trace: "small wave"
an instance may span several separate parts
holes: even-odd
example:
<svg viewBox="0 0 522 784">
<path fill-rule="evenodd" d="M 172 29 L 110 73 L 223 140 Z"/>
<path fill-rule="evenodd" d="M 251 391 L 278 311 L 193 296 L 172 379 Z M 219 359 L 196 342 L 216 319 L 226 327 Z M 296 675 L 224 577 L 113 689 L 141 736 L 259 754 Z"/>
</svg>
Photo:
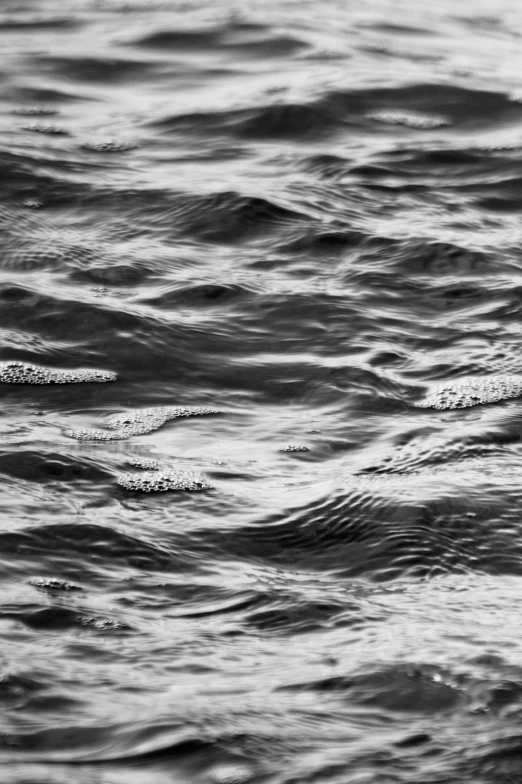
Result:
<svg viewBox="0 0 522 784">
<path fill-rule="evenodd" d="M 64 204 L 88 190 L 85 186 L 80 186 L 66 179 L 66 173 L 70 165 L 65 161 L 46 162 L 45 171 L 43 171 L 43 159 L 30 155 L 12 153 L 0 150 L 0 172 L 2 176 L 0 191 L 0 197 L 6 202 L 6 206 L 13 208 L 13 202 L 25 200 L 32 197 L 38 198 L 45 193 L 45 204 Z M 13 226 L 7 226 L 11 231 Z"/>
<path fill-rule="evenodd" d="M 474 465 L 485 470 L 487 465 L 483 459 L 488 458 L 497 459 L 498 468 L 503 467 L 502 458 L 510 458 L 510 451 L 499 443 L 475 442 L 471 439 L 460 438 L 453 440 L 442 437 L 430 438 L 426 436 L 412 441 L 404 446 L 394 450 L 392 454 L 373 465 L 360 469 L 357 475 L 406 474 L 427 470 L 433 473 L 438 473 L 447 471 L 465 469 Z"/>
<path fill-rule="evenodd" d="M 154 543 L 108 525 L 100 525 L 79 521 L 37 525 L 13 532 L 4 531 L 0 533 L 0 543 L 3 553 L 13 560 L 23 559 L 26 564 L 35 558 L 35 564 L 40 570 L 42 563 L 46 564 L 48 570 L 73 579 L 80 573 L 86 572 L 85 579 L 89 573 L 88 563 L 85 558 L 86 551 L 96 562 L 113 571 L 115 567 L 125 567 L 155 571 L 169 571 L 182 563 L 174 551 L 170 552 L 158 542 Z M 94 572 L 99 567 L 94 565 Z"/>
<path fill-rule="evenodd" d="M 307 219 L 305 215 L 294 210 L 284 207 L 260 197 L 246 196 L 233 192 L 226 192 L 209 196 L 192 198 L 185 196 L 185 204 L 180 206 L 183 220 L 181 233 L 196 236 L 207 241 L 224 242 L 236 242 L 253 233 L 266 232 L 270 227 L 277 228 L 278 226 Z"/>
<path fill-rule="evenodd" d="M 32 31 L 37 32 L 40 30 L 71 30 L 81 26 L 81 22 L 77 18 L 71 17 L 39 17 L 36 15 L 32 17 L 22 16 L 18 17 L 14 16 L 3 16 L 0 20 L 0 27 L 2 31 L 16 31 L 27 32 Z"/>
<path fill-rule="evenodd" d="M 317 135 L 324 132 L 331 132 L 341 118 L 336 116 L 335 112 L 325 110 L 323 106 L 319 106 L 300 104 L 282 104 L 280 105 L 270 106 L 251 112 L 245 112 L 243 118 L 236 114 L 232 130 L 239 135 L 248 138 L 268 138 L 272 137 L 285 138 L 304 138 Z"/>
<path fill-rule="evenodd" d="M 448 149 L 435 147 L 428 149 L 405 149 L 395 152 L 387 152 L 386 157 L 392 161 L 392 171 L 393 172 L 393 162 L 396 160 L 401 172 L 420 171 L 425 173 L 426 169 L 447 171 L 451 175 L 455 174 L 456 168 L 460 172 L 464 166 L 473 170 L 483 162 L 483 158 L 475 149 L 454 147 Z"/>
<path fill-rule="evenodd" d="M 225 112 L 210 112 L 175 115 L 155 121 L 154 125 L 167 132 L 180 132 L 215 133 L 216 129 L 236 137 L 248 139 L 279 138 L 299 139 L 330 132 L 342 122 L 343 117 L 338 111 L 326 108 L 319 104 L 289 103 L 263 105 L 258 108 L 248 108 Z"/>
<path fill-rule="evenodd" d="M 71 609 L 61 606 L 21 608 L 15 612 L 0 611 L 0 618 L 5 619 L 9 618 L 22 623 L 31 629 L 46 631 L 65 631 L 75 627 L 80 627 L 106 633 L 113 631 L 127 631 L 131 628 L 126 624 L 116 620 L 93 616 L 87 614 L 77 609 Z"/>
<path fill-rule="evenodd" d="M 32 449 L 21 448 L 16 451 L 10 450 L 0 454 L 0 474 L 28 481 L 44 484 L 61 482 L 71 484 L 78 482 L 93 482 L 99 485 L 106 482 L 108 477 L 107 472 L 91 461 L 56 452 Z"/>
<path fill-rule="evenodd" d="M 326 93 L 313 100 L 305 102 L 281 102 L 226 111 L 197 112 L 166 117 L 154 121 L 154 126 L 165 131 L 208 133 L 215 135 L 216 131 L 245 138 L 302 138 L 319 137 L 353 128 L 375 132 L 376 121 L 388 125 L 401 125 L 422 130 L 468 125 L 485 127 L 520 121 L 522 117 L 522 104 L 512 100 L 507 94 L 461 88 L 451 85 L 413 84 L 404 87 L 356 90 L 338 90 Z"/>
<path fill-rule="evenodd" d="M 211 283 L 197 282 L 179 286 L 173 289 L 169 288 L 156 294 L 149 291 L 137 297 L 137 301 L 155 308 L 171 310 L 177 307 L 209 307 L 226 305 L 231 302 L 240 302 L 251 295 L 252 291 L 246 286 L 239 284 Z"/>
<path fill-rule="evenodd" d="M 400 87 L 378 88 L 349 92 L 335 91 L 328 96 L 328 104 L 336 100 L 347 109 L 352 102 L 356 108 L 366 114 L 377 111 L 395 111 L 419 113 L 446 119 L 453 124 L 478 124 L 489 125 L 522 118 L 522 106 L 518 106 L 506 93 L 467 88 L 449 84 L 425 84 L 412 84 Z"/>
<path fill-rule="evenodd" d="M 411 275 L 412 271 L 431 274 L 436 276 L 445 275 L 456 275 L 460 276 L 469 275 L 498 274 L 498 261 L 495 255 L 487 251 L 472 250 L 455 244 L 438 241 L 420 240 L 412 239 L 404 241 L 394 241 L 395 249 L 391 256 L 391 265 L 397 271 L 403 271 Z"/>
<path fill-rule="evenodd" d="M 418 466 L 412 473 L 369 476 L 344 476 L 344 488 L 319 496 L 317 500 L 261 520 L 256 524 L 220 532 L 219 542 L 209 528 L 197 533 L 203 548 L 212 547 L 230 556 L 298 569 L 341 574 L 345 577 L 365 579 L 379 583 L 400 579 L 419 580 L 471 571 L 521 575 L 522 571 L 522 548 L 518 534 L 518 511 L 521 496 L 517 480 L 518 468 L 512 459 L 503 460 L 493 451 L 490 456 L 474 460 L 454 462 L 437 470 L 431 465 Z"/>
<path fill-rule="evenodd" d="M 421 713 L 429 714 L 453 711 L 468 700 L 464 689 L 455 688 L 455 679 L 433 666 L 421 666 L 415 664 L 392 667 L 349 677 L 337 676 L 319 681 L 282 687 L 282 691 L 309 691 L 326 692 L 353 703 L 386 712 Z"/>
<path fill-rule="evenodd" d="M 350 611 L 346 604 L 323 601 L 315 601 L 301 598 L 297 603 L 293 597 L 285 596 L 279 598 L 279 601 L 273 602 L 271 607 L 256 610 L 248 614 L 246 625 L 265 634 L 278 634 L 286 636 L 290 633 L 297 634 L 306 634 L 319 631 L 337 625 L 355 626 L 356 621 L 350 617 Z"/>
<path fill-rule="evenodd" d="M 304 227 L 302 231 L 297 232 L 290 238 L 285 238 L 278 245 L 279 249 L 289 252 L 309 251 L 314 252 L 344 253 L 351 248 L 361 248 L 377 244 L 377 238 L 359 231 L 346 229 L 334 229 L 328 230 Z M 386 244 L 383 240 L 383 251 Z"/>
<path fill-rule="evenodd" d="M 140 47 L 167 52 L 180 53 L 202 51 L 207 55 L 220 52 L 238 55 L 243 54 L 249 58 L 258 57 L 263 59 L 290 56 L 306 48 L 307 43 L 294 36 L 281 34 L 264 25 L 258 24 L 231 23 L 224 27 L 189 29 L 166 29 L 154 31 L 136 39 L 126 42 L 127 46 Z"/>
<path fill-rule="evenodd" d="M 378 32 L 386 34 L 414 37 L 421 36 L 431 37 L 435 35 L 434 31 L 428 27 L 423 27 L 399 23 L 390 22 L 386 22 L 382 20 L 376 20 L 371 22 L 361 22 L 355 26 L 359 29 L 367 29 L 373 32 Z"/>
<path fill-rule="evenodd" d="M 122 194 L 120 198 L 127 196 L 142 207 L 149 217 L 151 226 L 164 229 L 168 237 L 176 240 L 190 238 L 205 242 L 236 244 L 240 242 L 291 225 L 296 225 L 309 219 L 305 213 L 260 196 L 251 196 L 233 191 L 224 191 L 208 194 L 198 194 L 182 192 L 163 191 Z"/>
<path fill-rule="evenodd" d="M 148 76 L 154 68 L 154 64 L 149 62 L 130 59 L 128 60 L 115 58 L 62 56 L 39 55 L 34 58 L 35 66 L 44 72 L 50 72 L 64 79 L 90 83 L 103 82 L 123 82 Z"/>
</svg>

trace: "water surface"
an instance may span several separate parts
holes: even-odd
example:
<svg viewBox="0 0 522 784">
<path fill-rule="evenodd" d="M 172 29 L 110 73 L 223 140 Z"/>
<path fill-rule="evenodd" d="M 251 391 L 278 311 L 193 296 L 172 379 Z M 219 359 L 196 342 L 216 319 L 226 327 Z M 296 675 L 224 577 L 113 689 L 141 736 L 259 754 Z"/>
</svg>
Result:
<svg viewBox="0 0 522 784">
<path fill-rule="evenodd" d="M 0 383 L 0 778 L 4 784 L 298 784 L 367 784 L 519 781 L 522 756 L 522 647 L 519 634 L 522 579 L 522 401 L 512 398 L 454 410 L 421 407 L 440 384 L 521 372 L 522 302 L 522 10 L 515 0 L 422 4 L 409 1 L 159 2 L 4 0 L 0 13 L 0 362 L 33 365 L 39 384 Z"/>
</svg>

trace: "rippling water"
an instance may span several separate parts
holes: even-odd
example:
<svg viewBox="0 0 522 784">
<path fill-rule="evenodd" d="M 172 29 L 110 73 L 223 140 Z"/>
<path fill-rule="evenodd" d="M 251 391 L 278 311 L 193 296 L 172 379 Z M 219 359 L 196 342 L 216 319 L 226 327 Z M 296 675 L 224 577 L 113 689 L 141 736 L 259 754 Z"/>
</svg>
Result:
<svg viewBox="0 0 522 784">
<path fill-rule="evenodd" d="M 428 3 L 394 0 L 229 2 L 76 0 L 3 0 L 0 10 L 0 577 L 0 778 L 3 784 L 283 784 L 498 783 L 522 780 L 522 646 L 519 629 L 522 574 L 522 362 L 522 7 L 514 0 Z"/>
</svg>

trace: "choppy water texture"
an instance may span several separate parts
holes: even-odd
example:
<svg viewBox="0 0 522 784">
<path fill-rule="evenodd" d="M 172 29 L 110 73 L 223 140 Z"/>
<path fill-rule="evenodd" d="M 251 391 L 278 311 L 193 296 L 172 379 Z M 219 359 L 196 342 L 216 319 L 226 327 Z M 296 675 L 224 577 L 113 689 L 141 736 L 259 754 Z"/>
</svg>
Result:
<svg viewBox="0 0 522 784">
<path fill-rule="evenodd" d="M 522 780 L 522 645 L 519 632 L 522 583 L 522 8 L 516 0 L 426 3 L 399 0 L 210 2 L 3 0 L 0 10 L 0 773 L 1 784 L 447 784 L 504 784 Z"/>
</svg>

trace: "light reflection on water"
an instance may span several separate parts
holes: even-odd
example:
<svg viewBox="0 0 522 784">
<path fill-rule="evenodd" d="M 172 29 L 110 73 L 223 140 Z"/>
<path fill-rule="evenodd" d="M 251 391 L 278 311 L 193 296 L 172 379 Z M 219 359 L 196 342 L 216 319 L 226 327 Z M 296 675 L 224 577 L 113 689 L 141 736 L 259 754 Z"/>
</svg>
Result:
<svg viewBox="0 0 522 784">
<path fill-rule="evenodd" d="M 165 3 L 3 3 L 0 19 L 3 53 L 0 88 L 0 359 L 61 371 L 100 370 L 118 374 L 113 384 L 0 385 L 0 552 L 2 592 L 0 611 L 0 778 L 8 784 L 55 784 L 317 782 L 515 781 L 518 775 L 521 690 L 518 593 L 522 561 L 519 399 L 461 410 L 418 409 L 415 405 L 437 386 L 470 377 L 520 374 L 520 220 L 522 104 L 519 3 L 455 2 L 426 7 L 405 2 Z M 219 409 L 217 416 L 167 420 L 109 443 L 69 437 L 120 415 L 167 407 Z M 136 493 L 116 483 L 121 473 L 154 470 L 152 460 L 178 477 L 201 477 L 199 492 Z"/>
</svg>

